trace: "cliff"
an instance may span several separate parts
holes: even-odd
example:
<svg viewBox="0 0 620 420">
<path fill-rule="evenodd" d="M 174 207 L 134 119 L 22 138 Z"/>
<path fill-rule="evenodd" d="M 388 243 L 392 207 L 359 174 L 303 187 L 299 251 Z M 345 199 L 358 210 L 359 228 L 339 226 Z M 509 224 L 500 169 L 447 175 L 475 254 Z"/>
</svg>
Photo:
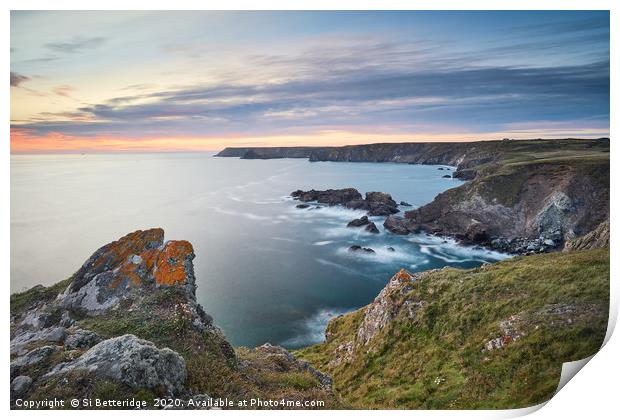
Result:
<svg viewBox="0 0 620 420">
<path fill-rule="evenodd" d="M 293 353 L 268 343 L 253 349 L 233 348 L 196 300 L 192 245 L 186 241 L 165 241 L 162 228 L 133 232 L 97 250 L 72 277 L 51 287 L 40 286 L 11 296 L 11 407 L 22 408 L 16 401 L 58 399 L 67 405 L 70 399 L 135 400 L 147 402 L 142 408 L 153 408 L 157 397 L 173 397 L 177 408 L 209 408 L 209 398 L 281 400 L 297 402 L 324 401 L 324 408 L 511 408 L 536 404 L 551 397 L 558 382 L 562 362 L 588 357 L 599 349 L 606 331 L 609 296 L 609 250 L 597 248 L 593 241 L 585 241 L 594 249 L 520 257 L 470 270 L 444 269 L 411 274 L 401 269 L 368 306 L 329 321 L 325 342 Z M 312 408 L 294 404 L 293 408 Z"/>
<path fill-rule="evenodd" d="M 71 398 L 132 399 L 145 400 L 152 409 L 156 397 L 175 397 L 187 408 L 199 408 L 209 397 L 239 400 L 244 398 L 283 399 L 298 401 L 323 400 L 327 408 L 339 406 L 331 391 L 331 379 L 281 348 L 267 344 L 254 349 L 234 349 L 196 300 L 192 245 L 186 241 L 164 241 L 163 229 L 150 229 L 132 233 L 97 250 L 72 277 L 51 287 L 40 286 L 11 296 L 11 403 L 15 409 L 17 399 L 39 400 L 57 398 L 68 403 Z"/>
<path fill-rule="evenodd" d="M 326 342 L 294 352 L 332 376 L 336 393 L 354 408 L 495 409 L 531 406 L 550 399 L 557 388 L 563 362 L 581 359 L 594 354 L 601 346 L 606 332 L 609 300 L 609 249 L 590 250 L 523 256 L 469 270 L 447 268 L 412 274 L 402 270 L 391 279 L 375 300 L 365 307 L 331 320 L 326 331 Z"/>
<path fill-rule="evenodd" d="M 506 154 L 497 162 L 476 167 L 477 175 L 473 180 L 459 187 L 441 193 L 430 203 L 422 207 L 405 213 L 405 218 L 396 218 L 386 221 L 386 226 L 397 233 L 414 232 L 421 230 L 441 235 L 451 235 L 468 242 L 480 244 L 505 251 L 521 253 L 560 249 L 565 242 L 587 233 L 609 218 L 609 150 L 581 150 L 577 148 L 567 148 L 559 151 L 520 155 L 514 153 Z"/>
<path fill-rule="evenodd" d="M 559 139 L 555 140 L 513 140 L 460 143 L 390 143 L 333 147 L 299 148 L 226 148 L 218 156 L 244 156 L 307 157 L 313 161 L 382 162 L 453 165 L 457 167 L 453 177 L 471 181 L 463 185 L 440 194 L 430 203 L 418 209 L 406 213 L 404 218 L 390 215 L 383 226 L 394 233 L 405 234 L 425 231 L 440 235 L 453 236 L 464 241 L 494 248 L 505 252 L 528 253 L 561 249 L 565 242 L 589 232 L 609 217 L 609 139 L 584 140 L 580 139 Z"/>
</svg>

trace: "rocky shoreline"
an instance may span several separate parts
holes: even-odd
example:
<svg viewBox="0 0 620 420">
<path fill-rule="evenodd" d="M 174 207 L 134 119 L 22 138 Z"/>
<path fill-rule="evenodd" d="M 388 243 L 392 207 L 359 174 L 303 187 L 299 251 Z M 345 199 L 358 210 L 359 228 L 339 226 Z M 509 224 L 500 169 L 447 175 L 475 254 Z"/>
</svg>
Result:
<svg viewBox="0 0 620 420">
<path fill-rule="evenodd" d="M 457 166 L 452 176 L 469 182 L 440 194 L 430 203 L 417 209 L 405 212 L 403 216 L 395 216 L 394 206 L 372 212 L 387 216 L 384 227 L 394 233 L 402 235 L 422 231 L 441 236 L 453 237 L 464 243 L 483 246 L 503 252 L 523 254 L 561 250 L 567 242 L 592 230 L 609 219 L 609 139 L 558 139 L 551 140 L 485 141 L 466 143 L 419 143 L 377 144 L 338 147 L 296 148 L 227 148 L 215 156 L 225 157 L 242 156 L 250 151 L 264 158 L 287 157 L 307 158 L 312 161 L 381 162 L 446 165 Z M 339 204 L 351 208 L 357 203 L 365 209 L 369 206 L 360 197 L 322 197 L 315 192 L 300 192 L 309 201 L 325 200 L 327 205 Z"/>
<path fill-rule="evenodd" d="M 460 305 L 458 319 L 472 317 L 470 327 L 484 332 L 465 336 L 482 363 L 508 363 L 499 351 L 522 351 L 517 343 L 540 340 L 535 332 L 542 328 L 554 334 L 575 334 L 588 339 L 588 346 L 560 353 L 578 358 L 591 355 L 605 333 L 608 281 L 604 270 L 609 268 L 609 223 L 570 243 L 565 252 L 516 258 L 470 270 L 443 269 L 411 274 L 401 269 L 367 307 L 332 319 L 325 332 L 326 342 L 293 352 L 268 343 L 252 349 L 233 348 L 211 318 L 196 301 L 193 246 L 187 241 L 164 241 L 163 229 L 136 231 L 98 249 L 71 278 L 49 287 L 40 286 L 11 296 L 11 357 L 10 370 L 11 408 L 24 408 L 19 401 L 55 398 L 64 404 L 55 408 L 68 408 L 70 398 L 144 401 L 142 408 L 213 409 L 209 401 L 223 399 L 234 401 L 254 398 L 325 402 L 324 408 L 410 407 L 409 403 L 367 399 L 362 386 L 349 387 L 349 373 L 354 379 L 385 368 L 376 378 L 417 367 L 416 362 L 399 367 L 403 352 L 428 351 L 428 340 L 443 340 L 447 335 L 427 328 L 438 317 L 452 320 L 452 310 L 437 311 L 437 305 Z M 470 301 L 483 297 L 499 307 L 482 318 Z M 494 285 L 498 280 L 517 289 L 504 304 Z M 591 282 L 577 296 L 562 292 L 566 282 Z M 357 365 L 363 358 L 370 360 L 386 346 L 388 358 L 379 363 Z M 531 281 L 504 282 L 515 271 L 531 277 Z M 155 406 L 159 398 L 173 398 L 174 407 Z M 420 332 L 425 341 L 410 340 L 402 333 Z M 514 304 L 514 298 L 523 295 L 523 287 L 530 288 L 526 292 L 527 303 Z M 355 245 L 351 252 L 372 253 L 371 249 Z M 455 349 L 444 360 L 455 360 L 461 350 Z M 544 356 L 544 364 L 558 359 L 554 353 Z M 490 289 L 486 294 L 470 296 L 483 288 Z M 549 290 L 548 281 L 558 282 L 557 287 Z M 463 407 L 476 407 L 475 402 L 463 402 Z M 507 386 L 502 375 L 500 389 Z M 397 348 L 398 358 L 390 355 Z M 424 400 L 413 407 L 424 407 Z M 489 282 L 488 274 L 498 278 Z M 438 376 L 433 368 L 428 375 Z M 568 295 L 571 301 L 561 303 Z M 475 281 L 478 287 L 467 286 Z"/>
<path fill-rule="evenodd" d="M 186 241 L 164 241 L 163 229 L 151 229 L 132 233 L 99 249 L 84 264 L 72 277 L 51 287 L 38 286 L 28 291 L 11 296 L 11 356 L 10 371 L 12 408 L 22 408 L 17 401 L 57 398 L 61 400 L 90 398 L 137 399 L 149 402 L 152 409 L 157 398 L 174 398 L 179 403 L 172 408 L 201 408 L 200 402 L 210 398 L 279 397 L 305 401 L 322 398 L 330 408 L 337 404 L 332 392 L 330 378 L 292 355 L 281 347 L 268 344 L 252 349 L 235 350 L 195 299 L 196 284 L 193 267 L 194 254 L 192 245 Z M 289 384 L 293 380 L 303 383 L 301 390 Z M 263 384 L 268 377 L 270 386 Z"/>
</svg>

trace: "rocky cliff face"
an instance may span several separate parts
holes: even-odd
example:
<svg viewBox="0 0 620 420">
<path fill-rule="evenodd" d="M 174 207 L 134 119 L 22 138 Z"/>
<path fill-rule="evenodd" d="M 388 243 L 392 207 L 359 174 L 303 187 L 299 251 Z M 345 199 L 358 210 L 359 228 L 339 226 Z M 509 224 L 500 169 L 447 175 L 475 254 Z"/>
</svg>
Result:
<svg viewBox="0 0 620 420">
<path fill-rule="evenodd" d="M 397 233 L 414 232 L 421 230 L 437 234 L 454 236 L 467 242 L 480 244 L 504 251 L 515 252 L 537 252 L 561 248 L 565 241 L 587 233 L 609 218 L 609 155 L 586 159 L 567 157 L 547 161 L 542 160 L 503 163 L 492 168 L 479 169 L 480 174 L 472 181 L 458 188 L 452 189 L 440 194 L 430 203 L 420 208 L 406 213 L 403 219 L 393 218 L 386 222 L 386 227 Z"/>
<path fill-rule="evenodd" d="M 561 249 L 565 242 L 590 231 L 609 217 L 609 139 L 588 140 L 561 139 L 557 140 L 490 141 L 463 143 L 420 143 L 376 144 L 336 147 L 298 149 L 274 148 L 265 149 L 255 148 L 250 150 L 263 156 L 296 153 L 313 161 L 380 162 L 453 165 L 457 167 L 453 177 L 471 181 L 466 184 L 438 195 L 432 202 L 418 209 L 406 213 L 405 217 L 389 216 L 384 226 L 393 233 L 406 234 L 422 230 L 436 234 L 453 236 L 467 242 L 488 246 L 505 252 L 528 253 Z M 241 156 L 249 150 L 224 149 L 220 156 Z"/>
<path fill-rule="evenodd" d="M 418 408 L 433 409 L 514 408 L 534 405 L 550 398 L 556 390 L 563 362 L 581 359 L 595 353 L 601 346 L 607 328 L 609 293 L 609 249 L 594 249 L 518 257 L 468 270 L 447 268 L 412 274 L 404 270 L 395 274 L 373 302 L 361 309 L 332 319 L 326 329 L 326 342 L 295 352 L 332 376 L 336 391 L 355 408 Z"/>
<path fill-rule="evenodd" d="M 325 400 L 328 407 L 337 404 L 331 392 L 329 378 L 277 347 L 271 346 L 270 351 L 254 350 L 246 357 L 238 355 L 196 300 L 195 293 L 196 285 L 192 261 L 194 257 L 192 245 L 186 241 L 164 241 L 163 229 L 150 229 L 132 233 L 97 250 L 70 279 L 48 288 L 37 286 L 29 291 L 11 296 L 11 398 L 13 405 L 18 398 L 56 398 L 60 399 L 106 397 L 118 399 L 135 397 L 152 403 L 154 397 L 174 396 L 186 402 L 206 399 L 205 394 L 215 397 L 241 398 L 250 395 L 272 398 L 278 396 L 302 401 L 317 398 Z M 304 384 L 301 390 L 291 384 L 292 377 Z M 276 365 L 270 360 L 279 357 L 286 359 Z M 262 385 L 266 377 L 270 378 L 269 386 Z"/>
<path fill-rule="evenodd" d="M 573 250 L 583 250 L 601 248 L 609 248 L 610 244 L 610 222 L 607 220 L 596 227 L 596 228 L 585 235 L 576 238 L 572 240 L 567 241 L 564 248 L 565 252 Z"/>
</svg>

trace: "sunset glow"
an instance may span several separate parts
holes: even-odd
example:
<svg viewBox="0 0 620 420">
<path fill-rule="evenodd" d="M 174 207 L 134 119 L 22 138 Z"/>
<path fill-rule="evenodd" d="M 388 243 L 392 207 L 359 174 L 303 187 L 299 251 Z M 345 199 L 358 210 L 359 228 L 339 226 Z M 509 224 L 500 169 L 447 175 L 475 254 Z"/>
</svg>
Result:
<svg viewBox="0 0 620 420">
<path fill-rule="evenodd" d="M 338 145 L 383 142 L 428 141 L 468 141 L 507 138 L 609 137 L 609 14 L 605 12 L 447 12 L 441 15 L 429 12 L 15 12 L 11 15 L 11 152 L 212 151 L 228 146 Z"/>
</svg>

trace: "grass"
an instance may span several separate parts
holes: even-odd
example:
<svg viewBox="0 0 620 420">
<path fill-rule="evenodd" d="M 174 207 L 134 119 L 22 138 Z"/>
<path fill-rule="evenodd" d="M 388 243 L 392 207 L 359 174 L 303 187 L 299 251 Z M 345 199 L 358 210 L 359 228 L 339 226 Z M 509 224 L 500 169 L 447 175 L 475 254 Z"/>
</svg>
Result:
<svg viewBox="0 0 620 420">
<path fill-rule="evenodd" d="M 32 307 L 43 302 L 48 302 L 56 298 L 58 294 L 64 291 L 71 281 L 73 279 L 70 277 L 51 286 L 47 287 L 39 285 L 23 292 L 12 294 L 10 297 L 10 311 L 12 316 L 21 314 Z"/>
<path fill-rule="evenodd" d="M 609 250 L 595 250 L 519 257 L 489 266 L 469 270 L 447 269 L 425 273 L 411 292 L 402 296 L 402 300 L 423 300 L 427 302 L 412 320 L 402 312 L 364 348 L 358 348 L 350 362 L 337 365 L 331 363 L 338 346 L 352 340 L 363 317 L 363 309 L 343 316 L 330 323 L 331 339 L 324 343 L 297 351 L 297 355 L 333 375 L 336 390 L 344 402 L 359 408 L 513 408 L 533 405 L 549 399 L 557 387 L 563 362 L 581 359 L 594 354 L 600 347 L 606 331 L 609 295 Z M 503 335 L 498 323 L 516 315 L 526 335 L 500 349 L 482 352 L 487 340 Z M 555 314 L 552 308 L 573 308 L 570 314 Z"/>
</svg>

